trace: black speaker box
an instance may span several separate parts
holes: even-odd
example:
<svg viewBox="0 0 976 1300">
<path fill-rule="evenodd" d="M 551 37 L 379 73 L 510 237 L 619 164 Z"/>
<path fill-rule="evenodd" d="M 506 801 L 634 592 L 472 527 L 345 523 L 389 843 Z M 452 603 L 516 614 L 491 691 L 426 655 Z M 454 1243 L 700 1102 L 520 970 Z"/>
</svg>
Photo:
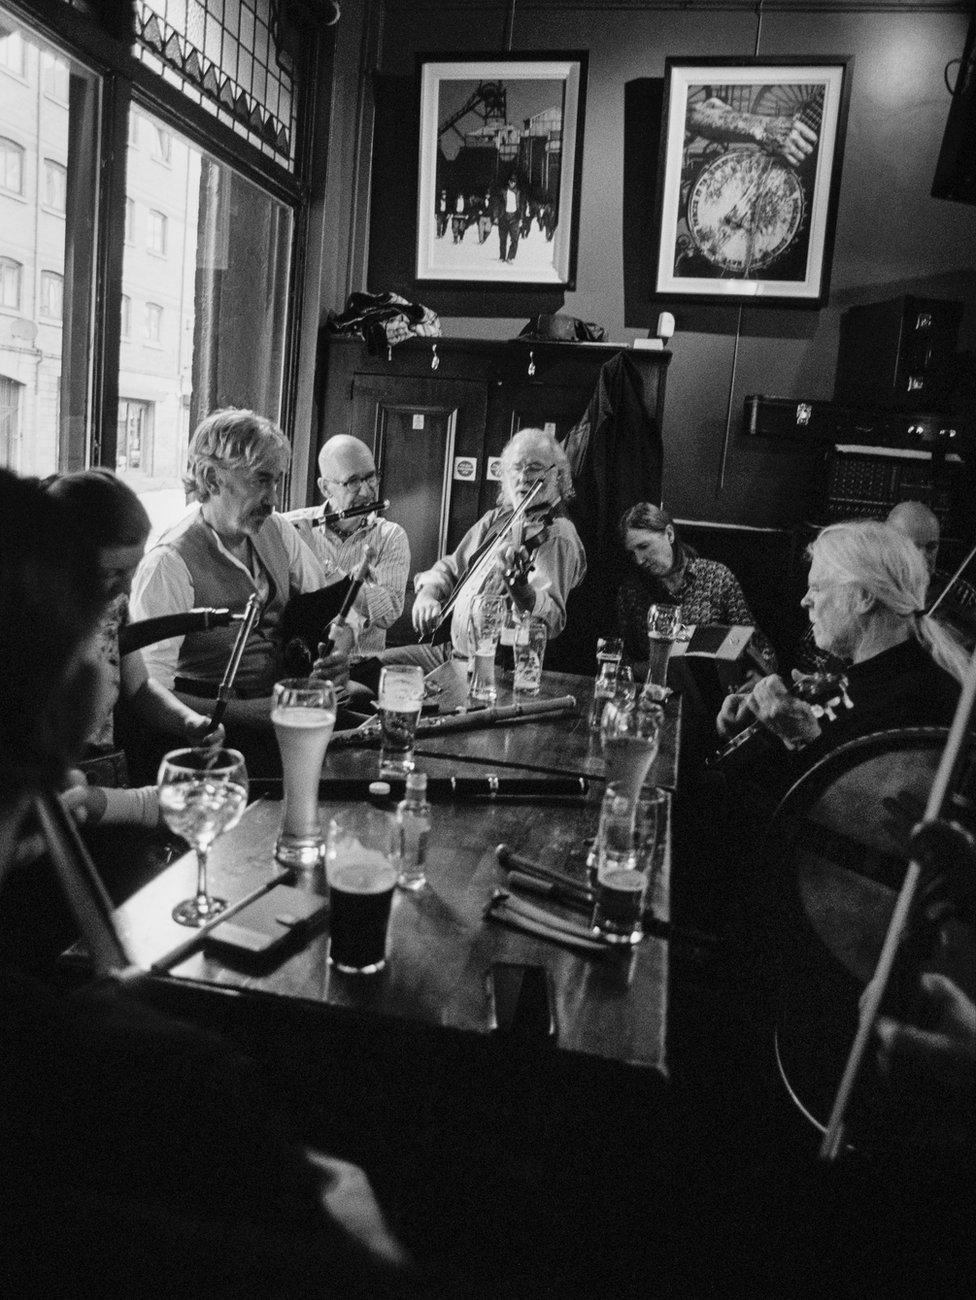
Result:
<svg viewBox="0 0 976 1300">
<path fill-rule="evenodd" d="M 947 401 L 953 387 L 955 351 L 964 305 L 961 301 L 906 296 L 885 302 L 861 305 L 849 308 L 842 314 L 834 399 L 839 402 L 908 411 L 938 408 Z"/>
<path fill-rule="evenodd" d="M 957 77 L 931 193 L 935 197 L 976 204 L 976 14 L 971 18 Z"/>
</svg>

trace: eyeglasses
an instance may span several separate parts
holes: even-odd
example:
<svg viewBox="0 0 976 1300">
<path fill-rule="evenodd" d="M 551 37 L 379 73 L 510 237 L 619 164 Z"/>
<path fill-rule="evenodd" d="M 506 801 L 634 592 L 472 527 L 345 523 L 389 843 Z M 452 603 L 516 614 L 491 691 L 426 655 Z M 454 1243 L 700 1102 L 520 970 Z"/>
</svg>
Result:
<svg viewBox="0 0 976 1300">
<path fill-rule="evenodd" d="M 505 469 L 514 476 L 523 475 L 527 477 L 538 478 L 556 468 L 555 463 L 547 465 L 536 462 L 515 461 L 508 464 Z"/>
<path fill-rule="evenodd" d="M 379 477 L 378 473 L 374 470 L 366 474 L 356 475 L 352 475 L 343 480 L 324 480 L 335 486 L 346 489 L 354 489 L 362 485 L 378 485 Z"/>
</svg>

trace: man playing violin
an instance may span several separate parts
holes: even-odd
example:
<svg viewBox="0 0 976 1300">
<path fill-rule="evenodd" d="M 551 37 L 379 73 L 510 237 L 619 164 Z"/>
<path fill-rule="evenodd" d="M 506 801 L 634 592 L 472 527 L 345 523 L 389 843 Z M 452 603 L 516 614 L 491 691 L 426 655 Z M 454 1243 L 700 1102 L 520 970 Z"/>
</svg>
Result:
<svg viewBox="0 0 976 1300">
<path fill-rule="evenodd" d="M 470 619 L 472 601 L 482 591 L 493 591 L 508 595 L 514 617 L 531 614 L 545 621 L 551 639 L 565 627 L 567 595 L 581 582 L 586 570 L 585 551 L 574 526 L 561 511 L 561 504 L 572 496 L 571 474 L 565 454 L 552 434 L 537 428 L 526 428 L 513 435 L 501 454 L 501 489 L 498 504 L 469 529 L 456 549 L 414 577 L 416 597 L 412 613 L 414 629 L 422 636 L 432 636 L 442 621 L 445 603 L 456 589 L 457 595 L 451 614 L 449 643 L 396 648 L 383 654 L 382 662 L 412 662 L 430 670 L 453 655 L 463 658 L 473 653 Z M 522 538 L 505 536 L 505 529 L 514 511 L 540 482 L 539 489 L 523 520 Z M 497 558 L 482 582 L 465 584 L 465 577 L 491 546 L 497 547 Z"/>
<path fill-rule="evenodd" d="M 364 513 L 326 523 L 323 516 L 366 507 L 377 501 L 379 478 L 371 451 L 363 441 L 349 435 L 337 435 L 325 441 L 318 458 L 320 473 L 318 486 L 324 497 L 324 506 L 291 511 L 284 514 L 323 565 L 328 582 L 354 574 L 369 552 L 370 567 L 354 605 L 364 623 L 358 639 L 358 654 L 373 655 L 385 649 L 387 629 L 397 620 L 403 609 L 406 584 L 410 566 L 410 550 L 406 531 L 398 524 L 381 518 L 377 513 Z"/>
</svg>

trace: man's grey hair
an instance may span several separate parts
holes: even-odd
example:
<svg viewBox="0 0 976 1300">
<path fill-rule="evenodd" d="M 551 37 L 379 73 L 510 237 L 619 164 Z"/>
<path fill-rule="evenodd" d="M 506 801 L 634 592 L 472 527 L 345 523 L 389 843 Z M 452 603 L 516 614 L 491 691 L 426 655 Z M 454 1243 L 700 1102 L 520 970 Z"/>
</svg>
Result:
<svg viewBox="0 0 976 1300">
<path fill-rule="evenodd" d="M 533 441 L 542 440 L 546 447 L 546 457 L 549 463 L 555 465 L 560 498 L 563 501 L 571 500 L 575 495 L 569 461 L 563 448 L 552 433 L 541 428 L 527 427 L 516 432 L 504 447 L 500 457 L 504 465 L 514 461 L 520 443 L 531 437 Z"/>
<path fill-rule="evenodd" d="M 272 421 L 250 410 L 235 408 L 223 408 L 210 413 L 197 427 L 189 443 L 187 469 L 183 482 L 188 495 L 204 503 L 211 495 L 208 472 L 211 468 L 244 469 L 271 468 L 284 472 L 290 462 L 291 448 L 280 428 Z"/>
</svg>

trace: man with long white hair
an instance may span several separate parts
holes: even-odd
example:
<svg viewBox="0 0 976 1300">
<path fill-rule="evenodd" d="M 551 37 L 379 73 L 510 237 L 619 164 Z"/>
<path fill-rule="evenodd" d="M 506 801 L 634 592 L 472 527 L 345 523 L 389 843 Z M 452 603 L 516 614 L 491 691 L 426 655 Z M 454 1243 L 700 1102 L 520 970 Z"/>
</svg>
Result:
<svg viewBox="0 0 976 1300">
<path fill-rule="evenodd" d="M 810 547 L 811 565 L 807 591 L 800 604 L 807 610 L 816 647 L 851 665 L 845 672 L 851 708 L 841 708 L 834 721 L 816 718 L 812 706 L 794 697 L 778 675 L 766 676 L 749 693 L 727 697 L 718 719 L 718 734 L 726 739 L 757 719 L 776 734 L 788 730 L 796 747 L 792 752 L 781 744 L 778 755 L 783 773 L 795 777 L 828 751 L 855 737 L 893 728 L 950 724 L 968 660 L 964 648 L 946 627 L 924 613 L 929 574 L 922 554 L 916 545 L 894 527 L 871 520 L 833 524 L 823 529 Z"/>
</svg>

